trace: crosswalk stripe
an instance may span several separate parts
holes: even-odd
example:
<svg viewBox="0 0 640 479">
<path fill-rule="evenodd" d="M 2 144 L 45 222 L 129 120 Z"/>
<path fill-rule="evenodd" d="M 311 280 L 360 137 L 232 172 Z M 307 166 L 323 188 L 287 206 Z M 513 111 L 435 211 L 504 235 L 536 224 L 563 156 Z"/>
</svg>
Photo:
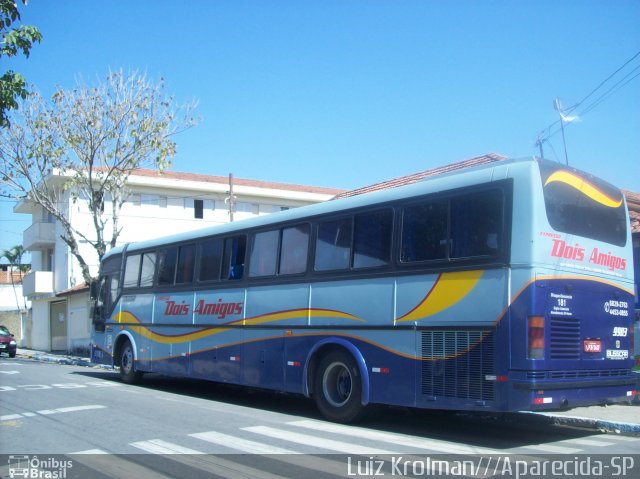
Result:
<svg viewBox="0 0 640 479">
<path fill-rule="evenodd" d="M 151 439 L 153 440 L 142 441 L 130 443 L 131 446 L 141 449 L 149 453 L 156 454 L 172 455 L 175 454 L 189 454 L 193 455 L 204 454 L 206 453 L 171 443 L 158 439 Z"/>
<path fill-rule="evenodd" d="M 250 454 L 268 454 L 270 459 L 275 460 L 304 468 L 335 475 L 340 477 L 344 476 L 346 468 L 345 464 L 295 451 L 274 446 L 270 446 L 266 444 L 220 433 L 216 431 L 191 434 L 189 436 Z"/>
<path fill-rule="evenodd" d="M 634 442 L 638 440 L 637 437 L 623 436 L 618 436 L 620 435 L 614 436 L 609 435 L 608 434 L 607 439 L 609 439 L 617 441 L 632 441 Z"/>
<path fill-rule="evenodd" d="M 568 444 L 575 444 L 587 446 L 592 446 L 605 447 L 615 445 L 615 442 L 609 442 L 596 439 L 592 439 L 584 438 L 585 439 L 575 438 L 565 442 Z"/>
<path fill-rule="evenodd" d="M 60 413 L 74 412 L 79 411 L 89 410 L 102 409 L 107 407 L 103 405 L 84 405 L 86 406 L 81 406 L 67 407 L 55 409 L 54 411 Z"/>
<path fill-rule="evenodd" d="M 99 471 L 102 475 L 118 479 L 125 477 L 134 477 L 137 479 L 171 479 L 170 477 L 128 460 L 116 455 L 93 454 L 89 455 L 78 454 L 71 459 L 75 462 L 76 461 L 94 470 Z"/>
<path fill-rule="evenodd" d="M 568 454 L 572 454 L 577 453 L 583 450 L 579 449 L 567 447 L 548 444 L 537 444 L 539 445 L 526 446 L 527 449 L 533 449 L 539 452 L 539 451 L 551 453 Z"/>
<path fill-rule="evenodd" d="M 354 426 L 347 426 L 338 424 L 309 420 L 301 420 L 287 423 L 288 425 L 325 432 L 372 440 L 415 448 L 454 454 L 477 454 L 494 455 L 499 454 L 499 452 L 481 447 L 467 446 L 429 438 L 430 439 L 419 438 L 391 432 L 372 430 L 365 428 Z"/>
<path fill-rule="evenodd" d="M 189 436 L 232 449 L 251 454 L 283 454 L 292 455 L 301 453 L 290 450 L 253 441 L 217 432 L 218 431 L 212 431 L 200 433 L 190 434 Z"/>
<path fill-rule="evenodd" d="M 8 421 L 18 419 L 24 417 L 20 414 L 13 414 L 9 415 L 6 415 L 0 416 L 0 421 Z"/>
<path fill-rule="evenodd" d="M 257 477 L 268 479 L 282 479 L 282 477 L 235 462 L 211 455 L 207 455 L 203 452 L 158 439 L 130 443 L 131 446 L 138 448 L 152 454 L 168 455 L 170 459 L 190 467 L 213 473 L 217 476 L 229 479 L 251 479 Z"/>
<path fill-rule="evenodd" d="M 345 454 L 364 455 L 389 455 L 400 454 L 396 452 L 370 447 L 357 445 L 352 443 L 343 442 L 330 439 L 326 439 L 285 430 L 281 430 L 266 426 L 243 427 L 242 430 L 273 438 L 334 451 Z"/>
</svg>

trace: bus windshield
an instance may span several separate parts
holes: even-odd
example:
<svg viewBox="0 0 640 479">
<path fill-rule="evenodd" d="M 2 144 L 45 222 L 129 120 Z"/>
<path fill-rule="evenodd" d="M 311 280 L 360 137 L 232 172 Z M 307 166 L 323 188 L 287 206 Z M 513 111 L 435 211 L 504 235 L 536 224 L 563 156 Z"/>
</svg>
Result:
<svg viewBox="0 0 640 479">
<path fill-rule="evenodd" d="M 625 246 L 627 239 L 627 217 L 623 197 L 620 191 L 611 185 L 586 173 L 576 171 L 569 168 L 559 168 L 554 165 L 540 163 L 544 200 L 547 215 L 550 225 L 558 232 L 573 234 L 618 246 Z"/>
</svg>

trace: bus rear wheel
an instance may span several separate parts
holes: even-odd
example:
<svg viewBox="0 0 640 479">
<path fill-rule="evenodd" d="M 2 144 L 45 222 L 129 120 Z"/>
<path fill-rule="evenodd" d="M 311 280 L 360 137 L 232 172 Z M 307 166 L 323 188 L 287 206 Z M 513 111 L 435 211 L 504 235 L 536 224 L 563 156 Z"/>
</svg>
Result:
<svg viewBox="0 0 640 479">
<path fill-rule="evenodd" d="M 362 391 L 362 383 L 358 366 L 352 356 L 346 352 L 337 350 L 331 352 L 322 358 L 316 370 L 314 384 L 314 397 L 318 408 L 324 417 L 334 422 L 347 423 L 355 421 L 361 418 L 364 412 L 364 408 L 361 403 Z"/>
<path fill-rule="evenodd" d="M 120 363 L 120 374 L 122 381 L 128 384 L 134 384 L 140 381 L 142 374 L 141 372 L 135 370 L 135 359 L 133 348 L 130 341 L 127 340 L 120 350 L 119 365 Z"/>
</svg>

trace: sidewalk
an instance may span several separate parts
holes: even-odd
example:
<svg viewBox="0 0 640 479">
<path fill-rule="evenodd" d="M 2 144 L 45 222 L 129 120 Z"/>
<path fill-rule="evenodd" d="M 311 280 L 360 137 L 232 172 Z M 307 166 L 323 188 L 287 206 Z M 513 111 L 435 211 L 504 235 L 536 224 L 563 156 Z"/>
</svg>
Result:
<svg viewBox="0 0 640 479">
<path fill-rule="evenodd" d="M 557 425 L 590 429 L 611 433 L 635 436 L 640 436 L 640 390 L 636 395 L 632 404 L 619 404 L 604 406 L 579 407 L 565 411 L 516 413 L 509 415 L 513 421 L 522 422 L 528 419 L 532 424 L 547 425 Z M 94 365 L 90 362 L 90 358 L 18 348 L 17 356 L 37 361 L 48 362 L 60 364 L 92 367 L 109 368 L 102 365 Z"/>
<path fill-rule="evenodd" d="M 89 367 L 99 367 L 97 365 L 92 364 L 89 357 L 74 356 L 61 353 L 46 352 L 21 348 L 17 348 L 17 352 L 16 356 L 37 361 L 68 365 L 75 365 Z"/>
</svg>

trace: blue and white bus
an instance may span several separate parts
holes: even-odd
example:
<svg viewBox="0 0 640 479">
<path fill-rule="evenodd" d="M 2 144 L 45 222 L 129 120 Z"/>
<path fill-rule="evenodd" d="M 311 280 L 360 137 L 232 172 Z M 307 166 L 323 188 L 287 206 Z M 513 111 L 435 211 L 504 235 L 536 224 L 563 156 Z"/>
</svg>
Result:
<svg viewBox="0 0 640 479">
<path fill-rule="evenodd" d="M 148 372 L 201 379 L 300 394 L 313 398 L 322 414 L 331 421 L 348 422 L 357 419 L 369 404 L 480 411 L 538 410 L 625 401 L 635 395 L 635 379 L 632 373 L 633 272 L 631 238 L 625 198 L 617 188 L 586 173 L 555 163 L 533 158 L 503 161 L 434 177 L 411 185 L 342 199 L 188 233 L 117 247 L 104 256 L 94 292 L 92 361 L 117 366 L 124 381 L 132 384 Z"/>
</svg>

